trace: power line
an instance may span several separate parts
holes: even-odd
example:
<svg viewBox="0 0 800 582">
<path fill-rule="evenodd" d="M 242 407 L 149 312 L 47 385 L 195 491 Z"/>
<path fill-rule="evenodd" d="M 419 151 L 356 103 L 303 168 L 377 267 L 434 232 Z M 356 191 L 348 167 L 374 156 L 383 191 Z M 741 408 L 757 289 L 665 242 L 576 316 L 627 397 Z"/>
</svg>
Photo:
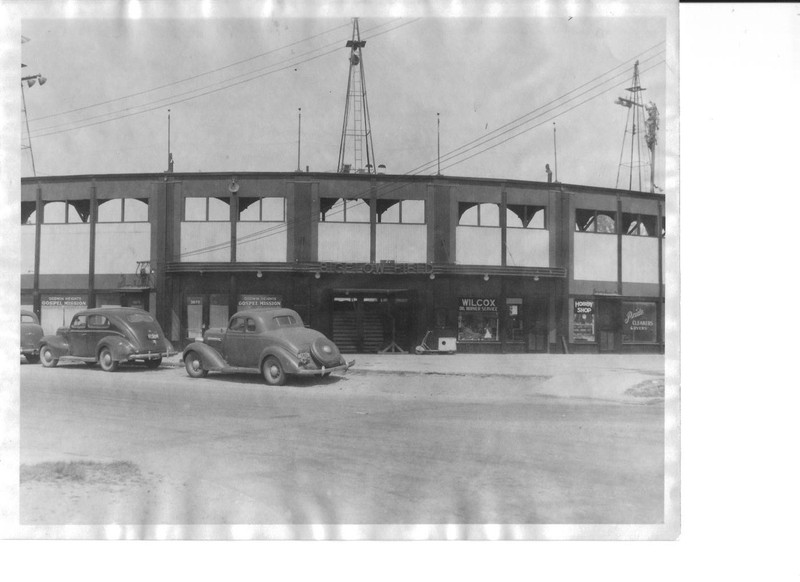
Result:
<svg viewBox="0 0 800 582">
<path fill-rule="evenodd" d="M 618 73 L 612 77 L 569 99 L 537 115 L 533 119 L 520 123 L 496 135 L 489 137 L 484 136 L 461 146 L 444 155 L 447 160 L 455 159 L 472 150 L 524 126 L 534 119 L 553 112 L 575 99 L 598 89 L 622 74 Z M 525 133 L 543 125 L 616 88 L 618 84 L 626 79 L 626 76 L 613 85 L 538 123 L 470 155 L 445 166 L 445 168 L 452 167 L 503 144 Z M 292 223 L 281 223 L 243 237 L 238 242 L 252 242 L 287 231 L 290 226 L 296 226 L 311 222 L 313 217 L 295 219 Z M 553 100 L 498 128 L 495 132 L 507 127 L 560 100 L 564 97 L 626 65 L 623 63 Z M 179 258 L 230 248 L 230 241 L 181 253 Z M 386 185 L 380 188 L 375 197 L 383 197 L 404 188 L 405 186 Z M 423 169 L 436 164 L 436 159 L 416 168 L 404 175 L 420 175 Z M 662 55 L 664 51 L 660 52 L 641 60 L 646 62 Z M 660 60 L 643 71 L 648 71 L 665 62 L 665 60 Z M 658 43 L 641 53 L 642 55 L 664 43 Z M 367 195 L 370 189 L 365 189 L 359 195 Z M 464 147 L 482 141 L 468 149 Z"/>
<path fill-rule="evenodd" d="M 221 71 L 274 53 L 311 40 L 320 37 L 344 27 L 348 27 L 350 24 L 343 24 L 309 37 L 232 63 L 182 79 L 133 93 L 61 112 L 34 118 L 30 121 L 36 121 L 73 113 L 142 95 L 175 85 L 186 82 Z"/>
<path fill-rule="evenodd" d="M 511 140 L 533 129 L 551 121 L 596 98 L 616 88 L 615 84 L 588 98 L 580 102 L 566 110 L 544 120 L 532 127 L 523 130 L 497 143 L 487 147 L 467 157 L 457 161 L 444 167 L 451 167 L 459 164 Z M 240 240 L 243 242 L 252 242 L 287 231 L 290 226 L 303 225 L 312 221 L 312 217 L 297 219 L 291 223 L 281 223 L 258 232 L 247 235 Z M 182 253 L 178 256 L 183 257 L 224 249 L 230 247 L 230 242 L 225 242 Z M 378 193 L 376 197 L 381 197 L 396 191 L 403 189 L 406 185 L 397 186 L 391 185 L 387 185 L 378 189 L 387 189 L 387 191 Z M 645 69 L 646 72 L 666 61 L 662 60 Z M 550 113 L 563 105 L 563 103 L 544 113 Z M 369 193 L 370 189 L 365 189 L 359 195 L 365 195 Z M 520 127 L 525 124 L 521 124 L 505 132 L 511 131 Z M 433 163 L 435 164 L 435 160 L 419 167 L 424 167 Z M 535 111 L 549 105 L 549 103 L 534 110 Z M 658 55 L 654 55 L 644 60 L 649 60 Z M 406 173 L 405 175 L 420 175 L 418 174 Z M 575 91 L 574 89 L 563 96 L 565 96 Z M 608 82 L 608 79 L 600 84 L 602 85 Z M 497 139 L 498 135 L 488 140 Z M 561 97 L 550 102 L 558 101 Z M 620 67 L 614 67 L 612 71 Z M 460 154 L 450 157 L 458 157 Z M 527 114 L 521 117 L 527 117 Z M 454 152 L 460 148 L 457 148 Z"/>
<path fill-rule="evenodd" d="M 101 114 L 87 118 L 84 121 L 144 107 L 147 109 L 121 114 L 111 118 L 84 124 L 60 130 L 48 132 L 46 130 L 82 122 L 79 121 L 63 123 L 39 129 L 33 136 L 39 138 L 77 130 L 98 125 L 141 114 L 192 100 L 204 96 L 226 90 L 269 75 L 310 62 L 339 51 L 340 43 L 331 43 L 325 46 L 336 46 L 336 48 L 312 57 L 298 61 L 286 59 L 282 62 L 290 62 L 287 65 L 252 76 L 255 71 L 250 71 L 213 84 L 208 86 L 224 84 L 223 86 L 193 95 L 197 90 L 201 92 L 202 88 L 192 90 L 156 100 L 149 103 L 159 103 L 158 105 L 148 106 L 149 104 L 138 105 L 105 114 Z M 418 21 L 419 18 L 401 24 L 393 28 L 373 34 L 370 39 L 393 31 Z M 297 56 L 314 53 L 326 47 L 321 47 Z M 243 77 L 248 77 L 236 82 L 229 81 Z M 191 95 L 183 99 L 175 99 L 185 95 Z M 281 62 L 266 68 L 276 67 Z"/>
</svg>

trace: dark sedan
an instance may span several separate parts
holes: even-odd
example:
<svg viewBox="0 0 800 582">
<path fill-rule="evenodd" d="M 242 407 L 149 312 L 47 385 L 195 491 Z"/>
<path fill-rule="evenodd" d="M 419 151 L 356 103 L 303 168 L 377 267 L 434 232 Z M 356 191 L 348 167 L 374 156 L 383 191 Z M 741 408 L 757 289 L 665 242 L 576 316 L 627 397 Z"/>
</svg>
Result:
<svg viewBox="0 0 800 582">
<path fill-rule="evenodd" d="M 39 361 L 39 343 L 43 336 L 43 331 L 38 318 L 35 313 L 27 310 L 21 310 L 20 329 L 20 355 L 24 356 L 29 363 L 35 363 Z"/>
<path fill-rule="evenodd" d="M 117 307 L 84 310 L 78 313 L 73 317 L 69 327 L 59 328 L 55 335 L 45 336 L 39 343 L 39 353 L 41 362 L 44 367 L 55 367 L 60 360 L 71 361 L 80 361 L 90 365 L 100 364 L 103 370 L 111 372 L 116 371 L 120 363 L 135 362 L 143 362 L 148 368 L 155 368 L 160 365 L 163 357 L 168 357 L 177 353 L 151 314 L 140 309 Z"/>
</svg>

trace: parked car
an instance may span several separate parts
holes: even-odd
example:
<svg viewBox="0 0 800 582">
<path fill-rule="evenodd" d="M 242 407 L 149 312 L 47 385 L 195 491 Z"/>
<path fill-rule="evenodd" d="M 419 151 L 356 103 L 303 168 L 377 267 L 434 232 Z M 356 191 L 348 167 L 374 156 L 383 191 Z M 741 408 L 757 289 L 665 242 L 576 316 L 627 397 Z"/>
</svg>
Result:
<svg viewBox="0 0 800 582">
<path fill-rule="evenodd" d="M 44 334 L 38 318 L 36 314 L 27 310 L 21 310 L 20 341 L 20 354 L 24 356 L 29 363 L 35 363 L 39 361 L 39 343 Z"/>
<path fill-rule="evenodd" d="M 246 310 L 233 314 L 226 330 L 206 330 L 202 342 L 193 342 L 184 349 L 183 360 L 188 374 L 196 378 L 205 377 L 209 371 L 232 372 L 255 371 L 260 372 L 268 385 L 284 385 L 288 375 L 325 377 L 334 372 L 347 371 L 356 361 L 346 362 L 333 342 L 320 332 L 305 327 L 298 313 L 289 308 Z"/>
<path fill-rule="evenodd" d="M 103 370 L 111 372 L 116 371 L 120 363 L 135 362 L 142 362 L 149 368 L 157 368 L 161 363 L 163 357 L 168 357 L 177 353 L 151 314 L 141 309 L 133 308 L 114 307 L 83 310 L 76 314 L 68 327 L 59 328 L 55 335 L 49 335 L 42 338 L 39 343 L 39 354 L 42 365 L 46 367 L 55 367 L 60 360 L 81 361 L 91 366 L 99 364 Z"/>
</svg>

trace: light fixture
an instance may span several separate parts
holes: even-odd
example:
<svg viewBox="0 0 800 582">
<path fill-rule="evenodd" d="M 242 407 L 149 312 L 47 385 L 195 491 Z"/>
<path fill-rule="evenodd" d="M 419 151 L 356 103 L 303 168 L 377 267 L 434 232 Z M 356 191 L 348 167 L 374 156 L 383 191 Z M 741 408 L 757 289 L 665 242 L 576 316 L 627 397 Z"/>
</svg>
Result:
<svg viewBox="0 0 800 582">
<path fill-rule="evenodd" d="M 315 272 L 315 279 L 320 279 L 321 277 L 321 273 L 319 272 Z"/>
<path fill-rule="evenodd" d="M 539 276 L 534 276 L 533 280 L 536 282 L 540 281 L 539 280 Z"/>
<path fill-rule="evenodd" d="M 258 270 L 257 272 L 257 276 L 258 278 L 262 278 L 263 275 L 261 270 Z"/>
<path fill-rule="evenodd" d="M 483 279 L 484 281 L 488 281 L 489 280 L 489 276 L 488 274 L 484 274 Z"/>
<path fill-rule="evenodd" d="M 435 273 L 431 273 L 429 276 L 430 279 L 433 280 L 434 280 L 436 276 L 435 277 Z"/>
</svg>

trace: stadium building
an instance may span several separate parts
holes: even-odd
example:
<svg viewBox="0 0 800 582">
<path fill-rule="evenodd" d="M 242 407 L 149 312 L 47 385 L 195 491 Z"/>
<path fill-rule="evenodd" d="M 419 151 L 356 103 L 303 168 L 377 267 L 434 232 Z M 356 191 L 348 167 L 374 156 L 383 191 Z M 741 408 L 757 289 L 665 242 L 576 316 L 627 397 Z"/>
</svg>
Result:
<svg viewBox="0 0 800 582">
<path fill-rule="evenodd" d="M 363 173 L 169 173 L 23 178 L 21 193 L 22 255 L 21 304 L 39 314 L 46 333 L 52 333 L 80 309 L 109 305 L 138 306 L 152 312 L 176 346 L 194 339 L 205 329 L 226 326 L 228 317 L 242 307 L 279 305 L 297 310 L 308 324 L 332 338 L 344 352 L 412 351 L 429 329 L 438 337 L 456 337 L 458 352 L 495 353 L 532 352 L 567 353 L 664 352 L 664 196 L 659 194 L 549 182 Z"/>
</svg>

